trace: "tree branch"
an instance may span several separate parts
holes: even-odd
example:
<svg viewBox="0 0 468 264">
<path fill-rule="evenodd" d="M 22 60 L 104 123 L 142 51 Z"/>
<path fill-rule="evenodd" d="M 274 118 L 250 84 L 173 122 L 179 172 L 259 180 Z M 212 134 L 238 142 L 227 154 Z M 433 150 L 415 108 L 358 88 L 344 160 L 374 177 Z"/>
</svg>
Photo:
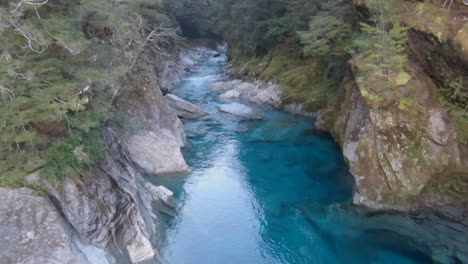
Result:
<svg viewBox="0 0 468 264">
<path fill-rule="evenodd" d="M 4 100 L 5 100 L 5 96 L 6 97 L 10 100 L 12 100 L 16 97 L 15 96 L 12 90 L 5 87 L 1 85 L 0 86 L 0 93 L 1 93 Z"/>
</svg>

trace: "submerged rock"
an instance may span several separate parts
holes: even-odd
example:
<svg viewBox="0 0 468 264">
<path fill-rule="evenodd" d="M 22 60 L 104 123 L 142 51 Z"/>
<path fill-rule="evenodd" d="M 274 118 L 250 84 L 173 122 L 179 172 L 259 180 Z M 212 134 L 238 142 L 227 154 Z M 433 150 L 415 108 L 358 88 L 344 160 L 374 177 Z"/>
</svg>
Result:
<svg viewBox="0 0 468 264">
<path fill-rule="evenodd" d="M 281 119 L 268 121 L 263 123 L 252 132 L 249 137 L 249 141 L 255 142 L 256 141 L 261 141 L 268 142 L 294 140 L 298 138 L 308 130 L 313 127 L 308 123 L 300 122 L 294 118 L 283 118 Z"/>
<path fill-rule="evenodd" d="M 171 94 L 167 94 L 165 97 L 166 101 L 169 105 L 169 106 L 173 108 L 178 116 L 183 118 L 192 119 L 200 118 L 208 114 L 204 110 L 197 106 L 182 99 L 175 95 Z"/>
<path fill-rule="evenodd" d="M 74 244 L 72 240 L 72 230 L 54 206 L 47 198 L 39 196 L 30 189 L 26 188 L 16 189 L 10 189 L 0 188 L 0 196 L 3 200 L 0 204 L 0 263 L 44 263 L 57 264 L 66 263 L 68 264 L 89 263 Z"/>
<path fill-rule="evenodd" d="M 457 213 L 465 216 L 453 219 L 441 210 L 425 209 L 413 210 L 410 215 L 393 211 L 374 211 L 364 207 L 344 206 L 331 206 L 325 208 L 310 204 L 299 207 L 307 221 L 311 223 L 325 241 L 333 241 L 332 247 L 338 250 L 335 254 L 340 255 L 346 255 L 349 241 L 354 241 L 359 244 L 363 241 L 372 241 L 372 243 L 364 243 L 361 248 L 364 253 L 375 254 L 375 246 L 388 245 L 393 245 L 392 252 L 410 256 L 418 252 L 431 257 L 432 261 L 428 259 L 426 263 L 466 263 L 468 259 L 468 251 L 466 247 L 468 239 L 465 235 L 468 231 L 466 211 L 458 209 Z M 337 241 L 344 244 L 336 244 Z"/>
<path fill-rule="evenodd" d="M 261 119 L 260 115 L 255 114 L 251 108 L 245 105 L 238 103 L 232 103 L 230 104 L 223 104 L 219 106 L 219 110 L 222 112 L 231 114 L 237 116 L 243 117 L 251 119 Z"/>
</svg>

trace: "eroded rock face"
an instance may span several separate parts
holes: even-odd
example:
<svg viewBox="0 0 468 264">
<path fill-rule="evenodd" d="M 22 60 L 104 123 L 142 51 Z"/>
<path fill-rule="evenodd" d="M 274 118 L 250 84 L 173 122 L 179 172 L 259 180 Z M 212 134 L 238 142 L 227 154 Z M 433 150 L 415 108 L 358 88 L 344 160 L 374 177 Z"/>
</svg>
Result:
<svg viewBox="0 0 468 264">
<path fill-rule="evenodd" d="M 356 186 L 355 203 L 377 208 L 389 207 L 399 209 L 407 209 L 418 203 L 416 198 L 427 185 L 441 172 L 455 168 L 462 168 L 467 166 L 467 158 L 463 156 L 462 145 L 453 124 L 450 120 L 445 109 L 438 102 L 436 95 L 437 88 L 430 79 L 419 74 L 408 87 L 425 87 L 414 94 L 410 94 L 393 104 L 383 105 L 375 102 L 373 98 L 369 96 L 368 88 L 365 83 L 351 81 L 344 87 L 339 116 L 335 123 L 336 135 L 342 146 L 344 155 L 355 178 Z M 406 87 L 400 87 L 400 93 L 404 93 Z"/>
<path fill-rule="evenodd" d="M 0 188 L 0 196 L 3 200 L 0 204 L 0 263 L 28 263 L 75 264 L 88 263 L 87 259 L 81 254 L 72 241 L 72 232 L 66 222 L 54 206 L 47 198 L 36 195 L 31 189 L 25 188 L 11 190 L 11 189 Z"/>
<path fill-rule="evenodd" d="M 27 177 L 27 184 L 43 186 L 54 205 L 61 213 L 80 239 L 107 252 L 108 256 L 115 259 L 116 263 L 136 263 L 147 260 L 158 258 L 158 253 L 154 246 L 153 241 L 162 234 L 162 224 L 159 213 L 152 210 L 152 202 L 160 202 L 174 211 L 175 203 L 172 192 L 161 186 L 154 186 L 142 178 L 136 170 L 113 130 L 106 128 L 105 139 L 109 146 L 109 152 L 99 168 L 93 169 L 88 177 L 77 179 L 66 178 L 62 183 L 52 183 L 42 180 L 37 173 Z M 162 213 L 169 210 L 162 208 Z M 51 227 L 58 223 L 50 223 Z"/>
<path fill-rule="evenodd" d="M 124 144 L 129 151 L 129 158 L 147 173 L 155 173 L 184 171 L 188 169 L 181 154 L 181 147 L 184 147 L 187 141 L 183 126 L 178 115 L 187 118 L 197 118 L 205 114 L 201 109 L 172 95 L 164 96 L 163 93 L 171 92 L 182 79 L 185 72 L 184 69 L 192 66 L 200 60 L 212 56 L 217 52 L 204 48 L 182 49 L 175 59 L 166 61 L 160 65 L 155 65 L 155 72 L 153 77 L 142 78 L 138 86 L 130 88 L 116 98 L 116 106 L 128 115 L 128 129 L 122 132 Z"/>
<path fill-rule="evenodd" d="M 175 95 L 171 94 L 168 94 L 164 97 L 166 98 L 166 102 L 172 107 L 179 117 L 190 119 L 195 119 L 200 118 L 208 114 L 204 110 L 199 107 L 180 98 Z"/>
<path fill-rule="evenodd" d="M 180 148 L 176 139 L 168 130 L 158 130 L 154 132 L 148 132 L 144 134 L 139 134 L 131 136 L 127 143 L 127 147 L 133 161 L 142 169 L 147 173 L 152 174 L 178 172 L 187 171 L 188 167 L 182 155 Z"/>
</svg>

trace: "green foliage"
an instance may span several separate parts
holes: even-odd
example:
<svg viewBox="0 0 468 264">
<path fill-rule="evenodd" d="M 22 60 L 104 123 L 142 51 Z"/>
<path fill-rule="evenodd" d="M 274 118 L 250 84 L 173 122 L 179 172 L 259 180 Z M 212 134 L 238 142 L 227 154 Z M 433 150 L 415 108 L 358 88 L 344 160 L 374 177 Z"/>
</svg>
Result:
<svg viewBox="0 0 468 264">
<path fill-rule="evenodd" d="M 301 42 L 304 46 L 302 50 L 303 54 L 307 56 L 323 56 L 328 54 L 335 55 L 341 55 L 346 53 L 346 46 L 350 38 L 352 30 L 351 25 L 347 24 L 342 20 L 334 16 L 315 16 L 310 22 L 308 31 L 298 32 L 301 38 Z"/>
<path fill-rule="evenodd" d="M 103 157 L 106 149 L 102 141 L 101 130 L 105 123 L 110 120 L 114 124 L 122 124 L 126 119 L 112 108 L 112 99 L 124 88 L 135 59 L 141 51 L 139 46 L 147 36 L 152 24 L 169 23 L 170 19 L 164 14 L 162 0 L 139 0 L 124 2 L 115 2 L 104 0 L 65 1 L 57 0 L 34 6 L 23 4 L 12 14 L 13 8 L 0 5 L 0 175 L 0 186 L 22 186 L 24 176 L 41 168 L 42 175 L 49 179 L 61 179 L 66 176 L 84 175 L 88 168 L 96 166 Z M 100 101 L 111 104 L 95 104 Z M 148 19 L 143 21 L 142 16 Z"/>
<path fill-rule="evenodd" d="M 105 155 L 107 148 L 104 142 L 101 134 L 102 122 L 89 112 L 84 112 L 70 119 L 69 123 L 70 127 L 70 134 L 68 138 L 62 141 L 54 143 L 48 150 L 45 156 L 46 160 L 45 166 L 41 172 L 41 176 L 49 180 L 61 180 L 67 177 L 78 177 L 83 175 L 87 169 L 97 166 L 101 162 Z"/>
<path fill-rule="evenodd" d="M 461 106 L 454 104 L 445 98 L 446 97 L 441 96 L 439 100 L 440 102 L 448 112 L 451 118 L 451 119 L 454 123 L 461 141 L 462 144 L 468 145 L 468 107 L 467 105 Z"/>
<path fill-rule="evenodd" d="M 294 30 L 298 30 L 303 31 L 309 29 L 309 22 L 313 16 L 317 14 L 321 8 L 320 1 L 314 0 L 292 0 L 288 1 L 287 12 L 291 18 L 292 23 L 294 26 Z"/>
<path fill-rule="evenodd" d="M 272 47 L 282 42 L 288 38 L 293 33 L 293 29 L 290 17 L 286 16 L 282 17 L 269 20 L 266 22 L 268 30 L 265 36 L 267 48 Z"/>
<path fill-rule="evenodd" d="M 390 30 L 383 29 L 363 23 L 361 25 L 364 35 L 357 39 L 355 44 L 359 51 L 365 62 L 365 66 L 374 70 L 379 69 L 382 73 L 387 74 L 397 73 L 401 71 L 407 60 L 406 54 L 404 53 L 407 36 L 407 28 L 400 25 L 400 23 L 396 21 Z"/>
<path fill-rule="evenodd" d="M 355 54 L 354 60 L 355 64 L 359 69 L 359 75 L 358 79 L 366 82 L 373 87 L 374 92 L 390 92 L 395 87 L 405 85 L 410 81 L 411 77 L 405 70 L 404 67 L 407 63 L 407 56 L 405 52 L 405 48 L 407 39 L 407 28 L 401 25 L 399 16 L 395 10 L 396 1 L 373 0 L 366 2 L 370 10 L 372 15 L 370 24 L 360 22 L 362 33 L 355 37 L 353 44 L 353 48 L 351 52 Z"/>
</svg>

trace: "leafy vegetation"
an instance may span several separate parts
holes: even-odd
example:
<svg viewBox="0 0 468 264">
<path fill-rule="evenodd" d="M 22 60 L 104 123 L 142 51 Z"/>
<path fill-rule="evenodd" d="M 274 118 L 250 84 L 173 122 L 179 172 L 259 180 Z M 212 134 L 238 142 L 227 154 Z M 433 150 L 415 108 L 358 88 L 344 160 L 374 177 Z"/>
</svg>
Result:
<svg viewBox="0 0 468 264">
<path fill-rule="evenodd" d="M 155 60 L 164 55 L 165 49 L 171 47 L 176 35 L 172 29 L 163 26 L 174 26 L 172 20 L 164 14 L 162 0 L 138 0 L 126 2 L 116 2 L 103 0 L 63 1 L 45 1 L 37 2 L 14 0 L 0 2 L 0 135 L 0 185 L 21 186 L 25 175 L 41 168 L 41 176 L 54 180 L 85 175 L 87 170 L 101 162 L 106 150 L 100 131 L 108 120 L 122 120 L 111 105 L 113 98 L 133 83 L 127 80 L 132 72 L 141 70 L 148 61 L 143 60 L 142 52 L 149 52 Z M 111 102 L 105 106 L 97 102 Z"/>
<path fill-rule="evenodd" d="M 319 16 L 313 18 L 310 22 L 309 27 L 309 31 L 299 32 L 301 38 L 301 42 L 304 46 L 302 50 L 304 55 L 309 56 L 323 56 L 328 54 L 341 55 L 346 52 L 346 46 L 349 42 L 350 36 L 351 38 L 352 29 L 351 25 L 347 24 L 342 20 L 334 16 Z"/>
</svg>

